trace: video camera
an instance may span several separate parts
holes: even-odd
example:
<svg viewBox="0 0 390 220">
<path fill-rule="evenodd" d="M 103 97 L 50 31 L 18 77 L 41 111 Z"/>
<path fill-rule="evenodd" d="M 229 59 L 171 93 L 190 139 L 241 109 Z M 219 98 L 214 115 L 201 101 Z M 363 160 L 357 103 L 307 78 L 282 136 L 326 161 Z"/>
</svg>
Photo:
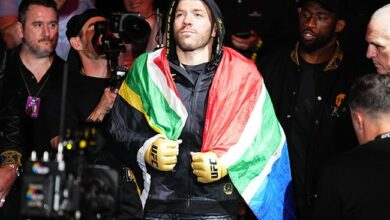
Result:
<svg viewBox="0 0 390 220">
<path fill-rule="evenodd" d="M 110 15 L 109 20 L 96 22 L 94 26 L 95 33 L 91 40 L 95 50 L 99 54 L 105 54 L 109 62 L 109 67 L 111 75 L 111 88 L 113 89 L 118 88 L 114 86 L 120 85 L 124 77 L 123 71 L 128 72 L 125 66 L 118 67 L 118 59 L 119 53 L 125 53 L 126 49 L 125 44 L 142 44 L 147 42 L 150 36 L 151 28 L 143 16 L 137 13 L 123 13 L 115 12 Z"/>
<path fill-rule="evenodd" d="M 93 44 L 96 51 L 101 54 L 119 50 L 123 48 L 123 44 L 127 43 L 138 44 L 147 42 L 151 31 L 151 28 L 142 15 L 135 13 L 125 13 L 113 12 L 107 21 L 96 22 L 94 27 L 95 33 L 93 39 Z M 101 43 L 99 43 L 99 37 L 102 36 Z"/>
<path fill-rule="evenodd" d="M 59 146 L 64 149 L 62 154 L 60 148 L 55 159 L 50 159 L 48 153 L 44 153 L 43 158 L 38 160 L 36 155 L 33 151 L 29 160 L 25 164 L 22 185 L 21 212 L 23 216 L 32 219 L 85 219 L 89 220 L 100 219 L 114 219 L 117 215 L 119 202 L 119 175 L 117 171 L 105 165 L 92 165 L 86 161 L 90 155 L 100 152 L 102 138 L 98 130 L 94 127 L 87 127 L 74 132 L 68 131 L 66 136 Z"/>
</svg>

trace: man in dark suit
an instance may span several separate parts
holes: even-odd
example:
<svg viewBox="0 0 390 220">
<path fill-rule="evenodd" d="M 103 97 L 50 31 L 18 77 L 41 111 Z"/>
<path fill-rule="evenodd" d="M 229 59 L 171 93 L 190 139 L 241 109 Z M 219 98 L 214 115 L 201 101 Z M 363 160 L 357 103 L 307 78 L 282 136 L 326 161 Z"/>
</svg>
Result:
<svg viewBox="0 0 390 220">
<path fill-rule="evenodd" d="M 388 219 L 389 214 L 390 194 L 390 113 L 390 75 L 370 74 L 358 79 L 353 85 L 350 94 L 350 104 L 351 114 L 355 132 L 361 145 L 351 151 L 341 155 L 330 162 L 324 171 L 320 184 L 318 195 L 312 219 L 320 220 L 323 219 L 330 219 L 334 220 L 343 219 Z"/>
</svg>

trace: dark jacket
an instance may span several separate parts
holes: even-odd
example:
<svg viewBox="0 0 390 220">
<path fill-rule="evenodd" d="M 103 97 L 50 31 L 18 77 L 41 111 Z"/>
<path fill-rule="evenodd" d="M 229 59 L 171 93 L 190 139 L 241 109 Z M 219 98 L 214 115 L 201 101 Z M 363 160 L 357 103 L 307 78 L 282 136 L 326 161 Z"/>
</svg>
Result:
<svg viewBox="0 0 390 220">
<path fill-rule="evenodd" d="M 333 160 L 327 165 L 320 182 L 319 187 L 318 198 L 315 203 L 313 220 L 331 219 L 336 220 L 388 219 L 389 214 L 390 194 L 390 159 L 390 138 L 381 139 L 377 139 L 362 145 L 347 153 L 341 155 Z"/>
<path fill-rule="evenodd" d="M 147 168 L 151 175 L 151 184 L 148 198 L 146 202 L 145 212 L 154 213 L 177 213 L 195 215 L 226 215 L 237 216 L 237 201 L 238 195 L 228 176 L 214 183 L 204 184 L 197 182 L 196 177 L 192 172 L 190 152 L 199 152 L 201 147 L 208 93 L 218 63 L 222 55 L 223 23 L 217 29 L 218 37 L 214 41 L 214 51 L 211 62 L 194 66 L 186 67 L 180 66 L 176 54 L 173 38 L 173 34 L 168 32 L 171 40 L 168 44 L 168 58 L 178 93 L 188 113 L 188 117 L 180 137 L 183 141 L 179 148 L 178 161 L 173 172 L 162 172 L 148 166 Z M 122 97 L 118 96 L 113 108 L 111 116 L 110 131 L 116 141 L 115 152 L 125 165 L 131 167 L 135 173 L 137 179 L 143 180 L 137 167 L 137 153 L 146 140 L 157 134 L 150 128 L 143 114 L 128 105 Z M 213 1 L 205 1 L 211 8 L 214 18 L 222 22 L 219 10 Z M 174 2 L 172 6 L 174 12 L 178 2 Z M 174 24 L 172 20 L 169 25 Z M 167 29 L 172 30 L 172 27 Z"/>
<path fill-rule="evenodd" d="M 351 148 L 357 144 L 357 140 L 355 136 L 350 118 L 350 114 L 347 102 L 347 96 L 350 86 L 359 74 L 358 66 L 350 60 L 343 53 L 340 47 L 337 48 L 332 59 L 326 64 L 318 75 L 315 91 L 315 98 L 311 104 L 313 107 L 313 118 L 307 118 L 307 122 L 310 127 L 308 134 L 300 136 L 302 142 L 306 143 L 306 147 L 299 146 L 295 140 L 297 117 L 296 111 L 302 72 L 302 67 L 298 52 L 298 44 L 293 48 L 289 48 L 283 49 L 264 57 L 259 63 L 259 67 L 272 100 L 278 118 L 286 134 L 288 145 L 292 170 L 294 189 L 297 198 L 297 206 L 309 205 L 311 199 L 315 197 L 316 189 L 316 183 L 321 166 L 332 157 Z"/>
<path fill-rule="evenodd" d="M 53 62 L 45 75 L 37 85 L 32 78 L 32 74 L 23 64 L 19 56 L 19 50 L 17 49 L 10 54 L 4 73 L 4 84 L 1 92 L 2 97 L 0 101 L 0 123 L 3 136 L 0 141 L 0 151 L 13 150 L 27 155 L 33 150 L 37 151 L 39 156 L 44 151 L 52 151 L 49 141 L 53 137 L 59 134 L 58 122 L 51 120 L 51 115 L 59 115 L 60 107 L 60 96 L 62 77 L 63 66 L 64 62 L 59 57 L 55 55 Z M 35 84 L 37 89 L 42 88 L 37 96 L 41 99 L 38 118 L 32 118 L 26 115 L 25 111 L 27 98 L 29 94 L 22 77 L 22 73 L 29 85 Z M 32 96 L 35 96 L 35 90 L 30 87 Z M 26 76 L 30 76 L 29 80 Z"/>
</svg>

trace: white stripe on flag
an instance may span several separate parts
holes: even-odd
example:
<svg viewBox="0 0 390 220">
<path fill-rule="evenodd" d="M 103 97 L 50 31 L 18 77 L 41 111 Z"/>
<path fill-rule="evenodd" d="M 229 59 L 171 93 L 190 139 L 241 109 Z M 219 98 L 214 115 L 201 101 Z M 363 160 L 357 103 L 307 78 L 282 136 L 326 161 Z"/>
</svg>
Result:
<svg viewBox="0 0 390 220">
<path fill-rule="evenodd" d="M 257 101 L 245 127 L 238 141 L 234 146 L 230 147 L 228 151 L 221 157 L 221 162 L 228 168 L 233 164 L 237 162 L 247 150 L 247 149 L 252 143 L 254 139 L 260 130 L 262 123 L 262 110 L 264 103 L 266 95 L 266 89 L 262 80 L 262 89 L 259 97 Z"/>
<path fill-rule="evenodd" d="M 160 49 L 155 51 L 148 54 L 147 61 L 147 68 L 151 79 L 158 88 L 159 88 L 166 100 L 171 109 L 176 112 L 181 119 L 183 119 L 183 127 L 188 114 L 183 104 L 179 97 L 177 97 L 175 93 L 168 85 L 165 77 L 163 72 L 161 70 L 154 62 L 155 58 L 159 57 L 161 54 L 162 49 Z"/>
<path fill-rule="evenodd" d="M 276 160 L 280 158 L 283 147 L 286 140 L 285 141 L 285 136 L 282 128 L 279 124 L 279 129 L 282 135 L 282 136 L 281 140 L 277 149 L 272 155 L 264 168 L 258 176 L 257 176 L 253 179 L 251 181 L 247 186 L 242 194 L 242 196 L 248 204 L 252 199 L 259 189 L 259 188 L 272 170 L 272 167 Z"/>
</svg>

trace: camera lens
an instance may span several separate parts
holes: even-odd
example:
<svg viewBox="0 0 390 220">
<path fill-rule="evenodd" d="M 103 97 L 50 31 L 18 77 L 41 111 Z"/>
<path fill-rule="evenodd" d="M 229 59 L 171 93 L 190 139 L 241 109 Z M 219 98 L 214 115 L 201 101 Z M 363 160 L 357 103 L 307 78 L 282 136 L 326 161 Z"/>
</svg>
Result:
<svg viewBox="0 0 390 220">
<path fill-rule="evenodd" d="M 136 14 L 125 14 L 122 18 L 122 23 L 121 27 L 119 31 L 120 36 L 125 42 L 132 43 L 143 43 L 147 41 L 149 37 L 151 30 L 151 29 L 148 23 L 140 16 Z"/>
</svg>

